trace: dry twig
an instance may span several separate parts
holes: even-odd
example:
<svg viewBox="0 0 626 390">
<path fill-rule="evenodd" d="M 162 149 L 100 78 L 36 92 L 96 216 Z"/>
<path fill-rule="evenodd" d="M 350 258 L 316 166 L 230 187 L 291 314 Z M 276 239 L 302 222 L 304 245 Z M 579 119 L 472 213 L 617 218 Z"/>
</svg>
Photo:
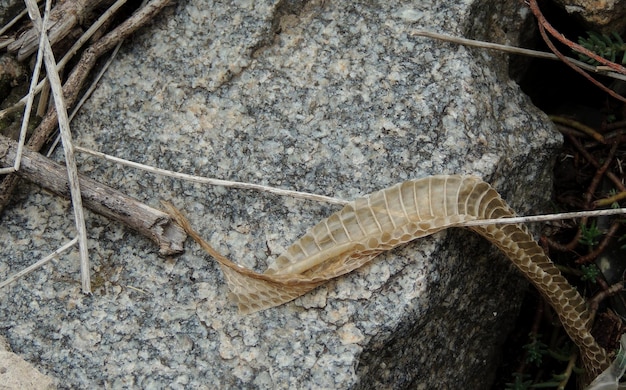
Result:
<svg viewBox="0 0 626 390">
<path fill-rule="evenodd" d="M 57 64 L 57 70 L 59 73 L 91 37 L 93 37 L 100 27 L 108 21 L 128 0 L 118 0 L 94 22 L 94 24 L 78 39 Z M 0 111 L 0 120 L 9 114 L 18 110 L 26 103 L 27 95 L 14 105 L 4 110 Z M 43 78 L 37 85 L 35 90 L 36 94 L 42 92 L 47 84 L 47 78 Z M 120 41 L 117 46 L 121 45 L 122 41 Z M 37 80 L 39 79 L 34 77 L 32 78 Z"/>
<path fill-rule="evenodd" d="M 559 57 L 566 65 L 576 72 L 580 74 L 601 89 L 614 98 L 625 103 L 626 99 L 612 90 L 606 87 L 570 61 L 556 48 L 547 35 L 546 30 L 555 38 L 569 47 L 578 52 L 582 53 L 615 71 L 622 74 L 626 74 L 626 68 L 603 58 L 581 46 L 567 39 L 550 25 L 541 12 L 535 0 L 529 0 L 529 5 L 538 22 L 539 31 L 544 41 L 553 53 Z"/>
<path fill-rule="evenodd" d="M 50 12 L 49 19 L 49 23 L 45 24 L 50 43 L 52 45 L 64 38 L 74 27 L 85 22 L 86 16 L 93 12 L 96 8 L 107 5 L 112 0 L 75 0 L 61 2 Z M 9 53 L 13 53 L 17 52 L 18 61 L 23 61 L 37 50 L 40 32 L 38 27 L 35 25 L 24 33 L 7 47 Z"/>
<path fill-rule="evenodd" d="M 350 202 L 346 200 L 310 193 L 283 189 L 250 183 L 239 182 L 217 179 L 201 177 L 167 170 L 138 163 L 78 146 L 75 148 L 81 152 L 87 153 L 101 158 L 127 166 L 146 171 L 159 175 L 166 176 L 198 183 L 219 186 L 243 189 L 248 189 L 271 193 L 283 196 L 290 196 L 296 198 L 306 199 L 334 204 L 344 205 Z"/>
<path fill-rule="evenodd" d="M 76 102 L 78 94 L 86 78 L 100 56 L 107 52 L 120 42 L 151 21 L 153 17 L 169 4 L 171 0 L 153 0 L 134 14 L 113 30 L 87 49 L 82 55 L 80 61 L 73 69 L 63 88 L 66 105 L 71 106 Z M 55 110 L 51 108 L 37 128 L 27 144 L 32 150 L 39 151 L 55 129 L 57 125 L 57 115 Z M 6 206 L 17 183 L 18 177 L 14 175 L 9 175 L 4 178 L 0 184 L 0 211 Z"/>
<path fill-rule="evenodd" d="M 91 293 L 90 273 L 87 236 L 79 182 L 68 117 L 62 89 L 61 79 L 57 71 L 57 66 L 51 46 L 46 33 L 45 22 L 41 17 L 37 4 L 34 0 L 26 0 L 27 7 L 35 28 L 41 31 L 41 37 L 38 50 L 43 51 L 43 56 L 50 84 L 53 94 L 60 132 L 62 137 L 63 147 L 66 163 L 69 187 L 74 213 L 77 232 L 81 265 L 81 285 L 84 293 Z M 51 0 L 46 1 L 46 12 L 49 12 Z"/>
<path fill-rule="evenodd" d="M 183 250 L 183 245 L 186 235 L 182 229 L 172 221 L 168 215 L 160 211 L 150 207 L 106 185 L 97 182 L 80 174 L 79 180 L 85 206 L 91 210 L 113 220 L 119 221 L 155 242 L 159 246 L 159 255 L 166 256 L 180 254 Z M 46 158 L 40 154 L 29 150 L 25 150 L 21 169 L 17 174 L 26 179 L 61 196 L 68 198 L 69 194 L 66 170 L 63 166 Z M 17 146 L 16 142 L 0 135 L 0 166 L 10 165 L 15 157 Z"/>
<path fill-rule="evenodd" d="M 476 47 L 493 50 L 496 50 L 508 53 L 544 59 L 555 60 L 561 60 L 557 55 L 552 53 L 528 49 L 482 41 L 469 39 L 447 35 L 425 30 L 412 31 L 412 35 L 422 36 L 472 47 Z M 601 67 L 593 66 L 569 57 L 565 57 L 567 61 L 571 62 L 584 69 L 596 73 L 612 78 L 626 81 L 626 75 L 611 71 L 607 71 Z"/>
<path fill-rule="evenodd" d="M 342 205 L 347 205 L 349 201 L 342 199 L 309 193 L 283 189 L 267 186 L 254 184 L 202 177 L 161 169 L 130 161 L 78 146 L 75 146 L 75 150 L 86 153 L 123 165 L 153 173 L 157 175 L 161 175 L 197 183 L 234 188 L 252 190 L 271 193 L 284 196 Z M 509 218 L 478 220 L 465 222 L 458 226 L 475 226 L 495 224 L 542 222 L 569 219 L 614 215 L 626 214 L 626 208 L 620 209 L 613 209 L 586 211 L 528 216 Z"/>
<path fill-rule="evenodd" d="M 35 263 L 12 275 L 4 281 L 0 283 L 0 289 L 16 281 L 20 278 L 29 274 L 47 263 L 55 258 L 59 255 L 73 246 L 78 242 L 78 236 L 63 245 L 56 250 L 54 252 Z"/>
<path fill-rule="evenodd" d="M 626 68 L 602 57 L 578 44 L 569 40 L 562 34 L 555 29 L 545 18 L 539 8 L 536 0 L 528 0 L 529 7 L 539 22 L 539 26 L 546 30 L 556 39 L 570 48 L 591 58 L 620 74 L 626 74 Z"/>
</svg>

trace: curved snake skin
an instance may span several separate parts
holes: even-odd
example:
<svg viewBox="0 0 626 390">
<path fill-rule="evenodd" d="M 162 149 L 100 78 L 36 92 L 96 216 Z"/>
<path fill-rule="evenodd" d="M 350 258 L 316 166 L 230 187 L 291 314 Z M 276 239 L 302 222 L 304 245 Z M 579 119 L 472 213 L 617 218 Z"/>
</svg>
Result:
<svg viewBox="0 0 626 390">
<path fill-rule="evenodd" d="M 237 265 L 219 254 L 192 229 L 186 219 L 172 206 L 168 206 L 173 216 L 196 241 L 220 263 L 230 289 L 242 313 L 248 313 L 283 304 L 304 294 L 327 281 L 360 267 L 380 253 L 421 237 L 473 220 L 512 217 L 516 214 L 489 184 L 476 177 L 456 175 L 442 175 L 407 181 L 357 199 L 315 226 L 287 249 L 265 273 L 257 273 Z M 556 311 L 565 330 L 579 348 L 588 375 L 596 376 L 609 365 L 605 350 L 597 344 L 590 332 L 590 317 L 584 300 L 562 275 L 522 224 L 502 224 L 470 227 L 476 232 L 501 249 L 515 265 L 536 287 Z"/>
</svg>

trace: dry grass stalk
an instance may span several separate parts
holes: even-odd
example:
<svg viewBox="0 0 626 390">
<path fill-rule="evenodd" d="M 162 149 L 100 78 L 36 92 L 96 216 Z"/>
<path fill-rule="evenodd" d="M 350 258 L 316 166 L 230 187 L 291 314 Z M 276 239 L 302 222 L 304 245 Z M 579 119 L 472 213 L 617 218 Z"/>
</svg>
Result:
<svg viewBox="0 0 626 390">
<path fill-rule="evenodd" d="M 85 79 L 93 67 L 97 58 L 109 50 L 152 19 L 162 8 L 168 4 L 169 0 L 156 0 L 141 9 L 124 22 L 85 51 L 78 64 L 73 70 L 66 84 L 62 86 L 58 72 L 77 51 L 126 0 L 118 0 L 88 31 L 72 48 L 60 63 L 56 63 L 52 51 L 50 40 L 42 26 L 49 26 L 47 19 L 51 14 L 50 9 L 51 1 L 47 2 L 43 21 L 35 0 L 27 0 L 26 4 L 34 27 L 20 39 L 10 44 L 10 50 L 20 50 L 19 58 L 24 59 L 38 47 L 38 58 L 43 57 L 54 97 L 55 107 L 50 109 L 28 144 L 31 149 L 39 150 L 54 129 L 59 125 L 64 149 L 71 196 L 74 208 L 81 262 L 81 278 L 83 291 L 87 293 L 91 291 L 90 283 L 87 239 L 79 180 L 79 176 L 77 172 L 69 123 L 66 107 L 73 105 Z M 75 2 L 62 2 L 52 14 L 57 24 L 51 29 L 54 36 L 53 41 L 58 41 L 76 24 L 82 14 L 102 3 L 102 0 L 83 0 Z M 37 90 L 34 86 L 39 77 L 40 64 L 35 69 L 29 94 L 23 101 L 22 106 L 26 106 L 18 150 L 14 155 L 14 159 L 2 173 L 18 171 L 22 175 L 24 170 L 20 170 L 22 151 L 34 94 Z M 0 188 L 0 210 L 6 205 L 17 182 L 17 175 L 11 174 L 4 179 Z M 165 214 L 161 213 L 158 218 L 163 221 L 170 221 Z M 32 37 L 40 37 L 39 41 L 36 45 Z M 45 84 L 45 79 L 39 86 L 40 91 Z M 182 240 L 180 247 L 177 251 L 182 250 Z M 19 109 L 19 105 L 11 109 Z M 179 231 L 178 238 L 182 239 Z"/>
<path fill-rule="evenodd" d="M 58 123 L 62 138 L 71 197 L 78 236 L 78 240 L 81 268 L 81 284 L 84 293 L 91 293 L 90 270 L 89 264 L 88 243 L 78 176 L 68 116 L 62 90 L 61 80 L 57 70 L 57 66 L 45 28 L 46 24 L 42 18 L 35 0 L 26 0 L 27 7 L 35 28 L 41 31 L 41 38 L 39 44 L 39 52 L 43 51 L 43 56 L 53 96 L 58 119 Z M 49 12 L 51 0 L 46 1 L 46 12 Z"/>
</svg>

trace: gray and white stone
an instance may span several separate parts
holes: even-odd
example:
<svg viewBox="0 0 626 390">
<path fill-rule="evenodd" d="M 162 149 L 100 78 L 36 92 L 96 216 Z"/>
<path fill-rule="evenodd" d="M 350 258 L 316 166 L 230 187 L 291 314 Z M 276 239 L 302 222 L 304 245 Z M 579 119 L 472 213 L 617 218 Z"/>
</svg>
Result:
<svg viewBox="0 0 626 390">
<path fill-rule="evenodd" d="M 485 32 L 484 2 L 397 1 L 393 3 L 364 1 L 287 2 L 236 0 L 218 2 L 188 0 L 167 9 L 147 29 L 126 43 L 101 84 L 72 125 L 77 144 L 127 159 L 185 173 L 269 185 L 350 199 L 407 179 L 436 174 L 475 174 L 494 184 L 521 214 L 540 211 L 550 194 L 550 155 L 560 142 L 548 121 L 507 77 L 502 55 L 415 36 L 415 30 L 426 29 L 464 36 L 469 31 Z M 88 297 L 80 293 L 78 256 L 75 250 L 0 292 L 0 328 L 14 351 L 46 373 L 64 380 L 60 387 L 211 388 L 486 388 L 493 374 L 501 343 L 515 316 L 526 284 L 499 253 L 479 237 L 456 228 L 380 256 L 371 264 L 286 305 L 242 317 L 228 298 L 228 291 L 217 265 L 190 240 L 184 256 L 162 260 L 149 240 L 98 216 L 87 213 L 95 293 Z M 155 207 L 165 198 L 187 212 L 194 227 L 222 253 L 245 266 L 263 271 L 289 244 L 338 207 L 258 192 L 201 186 L 125 168 L 87 156 L 79 156 L 80 171 Z M 0 220 L 1 280 L 35 261 L 74 236 L 70 204 L 30 185 L 24 185 Z"/>
<path fill-rule="evenodd" d="M 56 389 L 55 379 L 42 374 L 31 364 L 27 362 L 19 356 L 11 351 L 7 341 L 0 335 L 0 382 L 2 385 L 2 389 L 11 390 L 51 390 Z"/>
</svg>

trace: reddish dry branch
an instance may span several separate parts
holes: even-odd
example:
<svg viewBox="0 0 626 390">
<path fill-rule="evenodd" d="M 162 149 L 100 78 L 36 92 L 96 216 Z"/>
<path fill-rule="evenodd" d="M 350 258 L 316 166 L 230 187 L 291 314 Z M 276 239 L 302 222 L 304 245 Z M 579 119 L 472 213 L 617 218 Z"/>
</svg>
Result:
<svg viewBox="0 0 626 390">
<path fill-rule="evenodd" d="M 545 18 L 540 10 L 536 0 L 529 0 L 528 5 L 538 21 L 540 28 L 546 30 L 555 38 L 559 41 L 572 49 L 589 57 L 617 72 L 621 74 L 626 74 L 626 68 L 620 65 L 606 59 L 578 44 L 565 38 L 565 36 L 555 29 Z"/>
<path fill-rule="evenodd" d="M 535 0 L 530 0 L 529 5 L 533 13 L 538 20 L 538 27 L 543 39 L 553 53 L 563 62 L 572 69 L 614 98 L 625 103 L 626 99 L 612 90 L 606 87 L 580 68 L 572 63 L 562 54 L 558 50 L 552 43 L 546 33 L 546 30 L 555 38 L 569 47 L 576 51 L 584 54 L 617 72 L 622 74 L 626 74 L 626 68 L 605 59 L 577 44 L 567 39 L 555 29 L 550 24 L 545 18 L 539 9 Z"/>
</svg>

